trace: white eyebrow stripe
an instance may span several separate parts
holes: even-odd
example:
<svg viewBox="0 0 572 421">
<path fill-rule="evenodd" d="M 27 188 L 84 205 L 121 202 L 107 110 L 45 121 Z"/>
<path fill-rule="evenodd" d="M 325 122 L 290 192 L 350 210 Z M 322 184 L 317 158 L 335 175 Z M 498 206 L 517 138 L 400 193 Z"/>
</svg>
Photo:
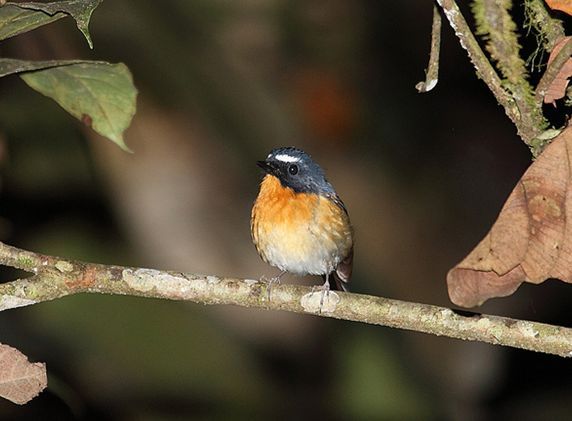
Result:
<svg viewBox="0 0 572 421">
<path fill-rule="evenodd" d="M 285 154 L 278 154 L 280 155 L 276 155 L 274 158 L 279 161 L 291 163 L 294 162 L 300 162 L 300 158 Z"/>
</svg>

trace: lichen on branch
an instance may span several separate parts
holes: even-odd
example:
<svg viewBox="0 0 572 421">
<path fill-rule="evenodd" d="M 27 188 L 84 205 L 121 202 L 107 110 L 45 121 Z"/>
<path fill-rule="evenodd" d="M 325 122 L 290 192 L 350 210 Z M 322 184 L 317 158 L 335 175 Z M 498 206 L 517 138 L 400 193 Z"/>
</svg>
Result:
<svg viewBox="0 0 572 421">
<path fill-rule="evenodd" d="M 482 34 L 487 40 L 486 47 L 501 72 L 502 79 L 495 69 L 477 41 L 473 32 L 467 23 L 457 4 L 454 0 L 437 0 L 460 42 L 461 46 L 467 51 L 469 57 L 475 68 L 477 74 L 486 84 L 515 126 L 520 137 L 530 148 L 533 156 L 539 155 L 546 143 L 538 140 L 549 125 L 543 115 L 541 105 L 536 98 L 527 78 L 526 68 L 519 54 L 519 47 L 514 24 L 509 12 L 511 5 L 510 0 L 477 0 L 473 7 L 476 17 L 478 33 Z"/>
<path fill-rule="evenodd" d="M 486 42 L 486 49 L 497 66 L 504 79 L 507 81 L 509 86 L 521 84 L 528 76 L 524 61 L 519 55 L 520 45 L 518 41 L 517 26 L 510 15 L 510 11 L 512 4 L 512 0 L 474 0 L 471 8 L 475 18 L 476 28 L 475 33 L 483 38 Z"/>
<path fill-rule="evenodd" d="M 548 13 L 544 0 L 524 0 L 524 12 L 525 16 L 524 29 L 531 29 L 536 33 L 538 48 L 548 52 L 552 51 L 558 40 L 562 38 L 565 34 L 562 21 L 553 17 Z M 538 52 L 538 50 L 533 53 L 532 61 L 534 61 L 534 57 Z"/>
<path fill-rule="evenodd" d="M 520 54 L 521 47 L 519 41 L 518 28 L 511 15 L 511 10 L 513 5 L 512 0 L 474 0 L 472 7 L 476 25 L 476 34 L 482 37 L 485 41 L 485 48 L 496 65 L 502 77 L 502 84 L 511 94 L 518 106 L 521 120 L 527 124 L 526 132 L 528 137 L 532 138 L 536 137 L 549 126 L 543 115 L 541 106 L 535 99 L 534 89 L 528 81 L 529 77 L 525 63 Z"/>
</svg>

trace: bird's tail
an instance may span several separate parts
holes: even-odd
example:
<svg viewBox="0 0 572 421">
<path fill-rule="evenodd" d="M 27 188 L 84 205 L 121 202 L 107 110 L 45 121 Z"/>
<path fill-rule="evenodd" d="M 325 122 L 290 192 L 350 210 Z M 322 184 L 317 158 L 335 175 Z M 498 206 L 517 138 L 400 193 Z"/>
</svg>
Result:
<svg viewBox="0 0 572 421">
<path fill-rule="evenodd" d="M 329 283 L 330 287 L 330 290 L 334 290 L 346 292 L 349 292 L 349 288 L 347 283 L 343 280 L 341 279 L 337 273 L 337 271 L 334 271 L 328 275 L 327 279 Z M 326 279 L 326 275 L 322 275 L 322 276 L 325 282 Z"/>
</svg>

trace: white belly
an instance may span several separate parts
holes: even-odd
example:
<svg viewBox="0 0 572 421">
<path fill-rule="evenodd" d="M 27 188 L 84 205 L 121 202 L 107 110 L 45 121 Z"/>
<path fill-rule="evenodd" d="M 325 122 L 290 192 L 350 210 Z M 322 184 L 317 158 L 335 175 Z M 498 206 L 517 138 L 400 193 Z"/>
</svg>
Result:
<svg viewBox="0 0 572 421">
<path fill-rule="evenodd" d="M 339 256 L 339 251 L 329 235 L 319 235 L 311 230 L 306 226 L 301 226 L 292 233 L 292 226 L 282 226 L 276 225 L 267 234 L 266 240 L 267 242 L 264 258 L 268 263 L 281 269 L 299 275 L 311 274 L 316 275 L 321 275 L 329 273 L 335 269 L 341 259 Z"/>
</svg>

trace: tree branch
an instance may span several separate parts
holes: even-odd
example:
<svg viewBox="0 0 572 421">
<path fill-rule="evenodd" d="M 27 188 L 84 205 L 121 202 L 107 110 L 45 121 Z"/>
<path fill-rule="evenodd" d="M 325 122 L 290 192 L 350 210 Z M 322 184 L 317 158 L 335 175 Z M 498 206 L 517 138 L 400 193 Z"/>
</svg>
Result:
<svg viewBox="0 0 572 421">
<path fill-rule="evenodd" d="M 522 119 L 527 119 L 525 124 L 528 138 L 533 139 L 546 129 L 548 124 L 542 113 L 542 104 L 535 101 L 533 88 L 528 81 L 529 76 L 524 61 L 520 56 L 520 45 L 518 41 L 517 26 L 511 16 L 512 0 L 476 0 L 471 4 L 476 24 L 476 33 L 485 39 L 485 47 L 503 77 L 502 82 L 504 87 L 511 95 L 518 107 Z M 532 142 L 527 143 L 532 146 Z"/>
<path fill-rule="evenodd" d="M 518 99 L 518 95 L 512 95 L 503 87 L 503 83 L 481 48 L 461 12 L 458 6 L 454 0 L 436 0 L 442 8 L 450 24 L 464 49 L 466 50 L 478 76 L 486 83 L 500 105 L 504 108 L 507 115 L 516 126 L 518 134 L 531 149 L 534 156 L 538 155 L 542 150 L 536 146 L 535 138 L 543 132 L 544 128 L 538 121 L 538 113 L 529 113 L 530 106 L 523 97 Z"/>
<path fill-rule="evenodd" d="M 188 274 L 150 269 L 86 263 L 33 253 L 0 243 L 0 264 L 22 269 L 34 273 L 31 277 L 0 284 L 0 311 L 38 303 L 80 293 L 98 293 L 136 296 L 189 301 L 206 304 L 231 304 L 247 307 L 260 308 L 312 314 L 322 316 L 427 333 L 435 335 L 514 347 L 568 357 L 572 357 L 572 329 L 568 328 L 495 316 L 456 312 L 448 308 L 352 293 L 330 292 L 326 295 L 309 287 L 292 285 L 273 285 L 269 295 L 268 284 L 260 281 Z"/>
<path fill-rule="evenodd" d="M 460 42 L 462 47 L 466 50 L 479 78 L 485 82 L 497 100 L 499 104 L 503 106 L 508 117 L 517 125 L 520 119 L 520 114 L 516 105 L 506 90 L 501 86 L 501 80 L 482 50 L 454 0 L 437 0 L 439 4 L 442 8 L 449 22 Z"/>
</svg>

